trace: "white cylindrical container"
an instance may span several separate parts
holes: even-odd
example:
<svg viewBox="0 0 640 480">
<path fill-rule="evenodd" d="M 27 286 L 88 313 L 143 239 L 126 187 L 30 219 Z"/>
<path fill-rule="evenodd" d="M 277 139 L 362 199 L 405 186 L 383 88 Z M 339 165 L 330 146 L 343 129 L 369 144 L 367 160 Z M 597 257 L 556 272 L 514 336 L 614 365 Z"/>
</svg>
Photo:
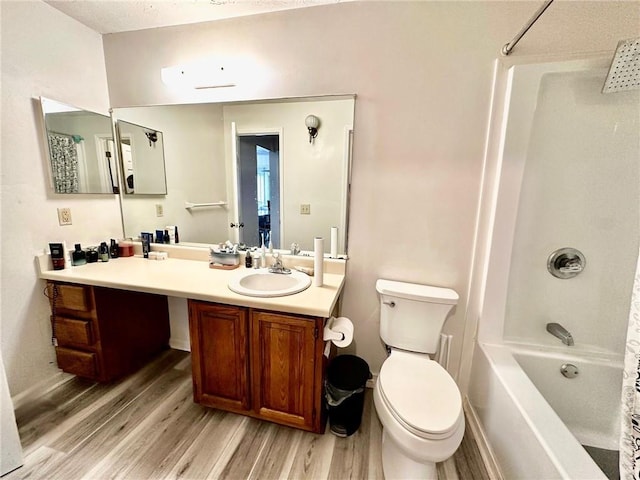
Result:
<svg viewBox="0 0 640 480">
<path fill-rule="evenodd" d="M 315 237 L 314 242 L 314 286 L 323 286 L 323 274 L 324 252 L 324 241 L 323 237 Z"/>
<path fill-rule="evenodd" d="M 333 258 L 337 258 L 338 256 L 338 227 L 331 227 L 331 234 L 330 253 L 330 257 Z"/>
</svg>

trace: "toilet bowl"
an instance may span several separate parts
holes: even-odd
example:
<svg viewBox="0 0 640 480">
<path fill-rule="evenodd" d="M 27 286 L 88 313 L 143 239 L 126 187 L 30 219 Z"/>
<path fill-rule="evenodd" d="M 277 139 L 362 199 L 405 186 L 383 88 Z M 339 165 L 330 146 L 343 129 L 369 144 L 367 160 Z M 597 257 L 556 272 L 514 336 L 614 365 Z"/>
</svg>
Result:
<svg viewBox="0 0 640 480">
<path fill-rule="evenodd" d="M 383 364 L 374 389 L 374 402 L 376 411 L 383 426 L 382 460 L 384 473 L 387 480 L 395 478 L 436 479 L 436 463 L 443 461 L 452 456 L 462 441 L 465 425 L 460 393 L 453 379 L 438 363 L 430 359 L 427 355 L 401 351 L 393 351 Z"/>
<path fill-rule="evenodd" d="M 465 425 L 460 392 L 454 380 L 442 366 L 429 357 L 437 351 L 443 326 L 449 314 L 458 301 L 458 294 L 451 289 L 396 281 L 379 279 L 375 285 L 380 298 L 380 336 L 391 353 L 382 365 L 374 390 L 374 404 L 383 428 L 382 459 L 383 469 L 386 479 L 437 479 L 436 463 L 446 460 L 456 451 L 462 441 Z"/>
</svg>

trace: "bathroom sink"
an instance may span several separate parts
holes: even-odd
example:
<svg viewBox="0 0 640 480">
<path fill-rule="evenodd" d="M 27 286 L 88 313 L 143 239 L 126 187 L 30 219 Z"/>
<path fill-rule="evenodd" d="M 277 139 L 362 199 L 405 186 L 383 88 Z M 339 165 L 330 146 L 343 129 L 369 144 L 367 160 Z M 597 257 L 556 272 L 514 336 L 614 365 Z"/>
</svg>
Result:
<svg viewBox="0 0 640 480">
<path fill-rule="evenodd" d="M 248 269 L 237 274 L 229 281 L 228 288 L 234 292 L 243 295 L 255 297 L 276 297 L 290 295 L 298 293 L 309 287 L 311 283 L 310 277 L 303 273 L 296 271 L 292 271 L 288 274 L 284 274 L 270 273 L 267 268 L 258 270 Z"/>
</svg>

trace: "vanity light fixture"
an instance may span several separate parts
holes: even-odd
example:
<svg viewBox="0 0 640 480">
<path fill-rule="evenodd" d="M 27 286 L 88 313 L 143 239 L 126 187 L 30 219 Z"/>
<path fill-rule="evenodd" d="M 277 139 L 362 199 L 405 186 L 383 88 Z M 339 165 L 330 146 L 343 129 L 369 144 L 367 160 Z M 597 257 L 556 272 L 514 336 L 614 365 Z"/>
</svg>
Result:
<svg viewBox="0 0 640 480">
<path fill-rule="evenodd" d="M 317 137 L 318 133 L 318 129 L 320 124 L 320 120 L 316 116 L 312 115 L 308 115 L 305 120 L 305 124 L 308 129 L 309 135 L 309 141 L 311 144 L 316 137 Z"/>
<path fill-rule="evenodd" d="M 173 87 L 177 87 L 197 89 L 206 89 L 236 86 L 235 74 L 232 65 L 213 61 L 200 61 L 194 63 L 162 68 L 161 73 L 162 80 L 165 84 Z"/>
</svg>

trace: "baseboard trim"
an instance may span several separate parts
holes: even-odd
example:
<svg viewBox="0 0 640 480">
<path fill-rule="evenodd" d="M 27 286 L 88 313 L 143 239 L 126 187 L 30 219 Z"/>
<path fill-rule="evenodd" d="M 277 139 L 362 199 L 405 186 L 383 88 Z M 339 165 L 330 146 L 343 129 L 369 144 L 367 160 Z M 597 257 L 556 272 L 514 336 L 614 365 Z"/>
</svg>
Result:
<svg viewBox="0 0 640 480">
<path fill-rule="evenodd" d="M 184 351 L 190 352 L 190 342 L 187 338 L 187 340 L 181 340 L 170 338 L 169 342 L 169 346 L 174 349 Z"/>
<path fill-rule="evenodd" d="M 377 380 L 378 374 L 372 374 L 372 378 L 367 380 L 366 385 L 367 388 L 374 388 Z"/>
<path fill-rule="evenodd" d="M 477 445 L 483 462 L 491 479 L 500 480 L 505 480 L 500 470 L 497 462 L 482 428 L 477 415 L 467 397 L 464 397 L 463 408 L 465 412 L 467 421 L 467 425 L 471 430 Z"/>
</svg>

